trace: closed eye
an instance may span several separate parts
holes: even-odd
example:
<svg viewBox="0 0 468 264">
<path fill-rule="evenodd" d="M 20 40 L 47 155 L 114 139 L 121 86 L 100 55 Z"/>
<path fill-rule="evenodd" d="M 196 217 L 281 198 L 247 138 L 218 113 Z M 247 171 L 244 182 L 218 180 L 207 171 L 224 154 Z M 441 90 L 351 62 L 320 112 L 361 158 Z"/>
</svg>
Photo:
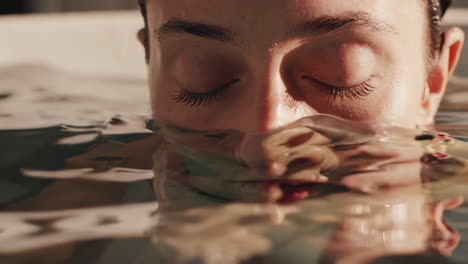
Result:
<svg viewBox="0 0 468 264">
<path fill-rule="evenodd" d="M 373 77 L 370 78 L 366 81 L 359 84 L 348 87 L 343 87 L 331 85 L 321 81 L 305 75 L 304 74 L 302 78 L 306 79 L 310 82 L 316 87 L 320 89 L 320 91 L 325 93 L 333 97 L 333 99 L 340 98 L 341 102 L 346 98 L 351 100 L 355 100 L 362 99 L 368 96 L 375 90 L 376 86 L 372 83 Z"/>
<path fill-rule="evenodd" d="M 230 87 L 239 82 L 240 82 L 240 79 L 235 79 L 213 90 L 207 92 L 199 93 L 193 92 L 183 88 L 176 92 L 172 97 L 173 100 L 179 103 L 183 103 L 185 106 L 192 107 L 197 107 L 204 104 L 209 104 L 215 101 L 220 99 Z"/>
</svg>

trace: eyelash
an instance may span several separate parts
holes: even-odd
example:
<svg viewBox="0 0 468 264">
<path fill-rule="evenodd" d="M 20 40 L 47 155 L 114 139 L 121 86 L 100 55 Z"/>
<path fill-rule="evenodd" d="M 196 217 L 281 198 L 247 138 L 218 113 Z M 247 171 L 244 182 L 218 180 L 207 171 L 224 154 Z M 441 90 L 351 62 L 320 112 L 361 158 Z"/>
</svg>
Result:
<svg viewBox="0 0 468 264">
<path fill-rule="evenodd" d="M 376 87 L 370 83 L 370 80 L 354 86 L 350 87 L 340 87 L 331 85 L 309 77 L 304 77 L 306 78 L 314 83 L 315 86 L 319 88 L 322 92 L 327 93 L 335 99 L 339 97 L 342 102 L 346 98 L 352 100 L 359 100 L 369 95 L 374 91 Z"/>
<path fill-rule="evenodd" d="M 235 80 L 231 81 L 220 87 L 208 92 L 202 93 L 197 93 L 189 91 L 185 89 L 180 89 L 177 93 L 172 96 L 172 98 L 175 102 L 182 103 L 186 106 L 191 107 L 196 107 L 205 104 L 209 104 L 214 101 L 220 98 L 225 94 L 226 90 L 236 83 L 240 81 L 240 78 Z"/>
<path fill-rule="evenodd" d="M 374 86 L 368 81 L 352 87 L 341 87 L 330 85 L 315 79 L 307 77 L 304 77 L 311 81 L 323 92 L 328 94 L 334 98 L 335 100 L 338 96 L 342 101 L 346 98 L 354 100 L 362 99 L 372 93 L 376 87 Z M 241 80 L 236 79 L 220 87 L 208 92 L 202 93 L 196 93 L 189 91 L 185 89 L 180 89 L 177 93 L 173 95 L 172 99 L 178 103 L 182 103 L 186 106 L 192 107 L 196 107 L 205 104 L 209 104 L 214 101 L 222 97 L 228 88 Z"/>
</svg>

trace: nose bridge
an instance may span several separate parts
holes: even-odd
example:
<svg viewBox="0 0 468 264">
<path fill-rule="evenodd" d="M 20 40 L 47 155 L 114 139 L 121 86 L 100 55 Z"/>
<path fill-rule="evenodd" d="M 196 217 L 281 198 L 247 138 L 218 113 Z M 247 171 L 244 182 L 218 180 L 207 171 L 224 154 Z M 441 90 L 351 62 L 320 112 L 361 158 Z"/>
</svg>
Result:
<svg viewBox="0 0 468 264">
<path fill-rule="evenodd" d="M 256 116 L 257 124 L 257 132 L 265 132 L 288 124 L 304 117 L 306 112 L 302 108 L 307 107 L 303 105 L 299 107 L 291 107 L 291 103 L 287 103 L 294 99 L 289 95 L 287 84 L 283 79 L 281 73 L 281 68 L 282 56 L 271 52 L 261 60 L 256 67 L 254 75 L 256 77 L 253 83 L 256 88 L 255 103 L 257 106 Z"/>
<path fill-rule="evenodd" d="M 245 98 L 246 102 L 245 107 L 243 110 L 244 114 L 241 120 L 243 120 L 242 129 L 246 132 L 251 133 L 264 132 L 267 130 L 272 117 L 272 111 L 278 104 L 282 92 L 282 88 L 275 76 L 277 71 L 273 59 L 269 56 L 262 56 L 257 53 L 255 56 L 251 56 L 250 67 L 250 77 L 248 91 Z"/>
<path fill-rule="evenodd" d="M 286 121 L 281 119 L 280 117 L 285 115 L 285 113 L 281 113 L 281 109 L 284 111 L 288 109 L 282 109 L 282 104 L 281 99 L 286 96 L 287 90 L 284 84 L 280 75 L 279 68 L 272 63 L 267 69 L 267 73 L 265 74 L 261 91 L 262 96 L 259 100 L 263 102 L 259 104 L 262 108 L 259 112 L 261 118 L 261 122 L 259 127 L 261 132 L 264 132 L 275 128 L 280 126 Z"/>
</svg>

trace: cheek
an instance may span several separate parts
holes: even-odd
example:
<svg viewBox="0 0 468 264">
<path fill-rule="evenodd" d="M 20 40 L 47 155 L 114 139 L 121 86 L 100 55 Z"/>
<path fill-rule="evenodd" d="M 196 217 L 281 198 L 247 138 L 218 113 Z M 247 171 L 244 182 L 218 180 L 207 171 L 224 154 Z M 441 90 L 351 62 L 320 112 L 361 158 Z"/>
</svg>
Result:
<svg viewBox="0 0 468 264">
<path fill-rule="evenodd" d="M 154 117 L 160 113 L 161 103 L 164 103 L 164 100 L 161 100 L 162 96 L 160 95 L 164 92 L 163 89 L 164 85 L 162 81 L 162 77 L 165 74 L 162 72 L 160 52 L 156 49 L 152 49 L 148 65 L 148 82 L 150 90 L 151 104 L 152 110 Z"/>
<path fill-rule="evenodd" d="M 328 100 L 317 100 L 314 103 L 314 107 L 318 113 L 338 116 L 344 119 L 362 123 L 375 124 L 388 121 L 387 115 L 391 109 L 389 102 L 394 101 L 393 97 L 388 95 L 388 88 L 379 88 L 383 91 L 376 91 L 366 98 L 355 100 L 340 99 Z"/>
<path fill-rule="evenodd" d="M 388 109 L 385 119 L 391 121 L 396 125 L 409 128 L 415 128 L 418 124 L 422 107 L 422 100 L 425 84 L 426 86 L 426 67 L 424 57 L 421 53 L 414 51 L 412 55 L 408 54 L 402 54 L 398 61 L 398 62 L 393 80 L 393 88 L 389 94 L 389 98 L 384 106 Z"/>
<path fill-rule="evenodd" d="M 422 96 L 425 84 L 426 77 L 425 66 L 422 56 L 414 56 L 410 57 L 406 56 L 396 56 L 385 63 L 383 68 L 379 69 L 381 84 L 369 97 L 364 100 L 358 100 L 333 109 L 326 110 L 328 106 L 324 104 L 322 107 L 327 111 L 335 111 L 335 114 L 347 119 L 379 125 L 384 125 L 397 126 L 409 128 L 414 128 L 419 124 L 420 115 L 422 104 Z"/>
<path fill-rule="evenodd" d="M 159 78 L 153 76 L 150 81 L 151 93 L 151 100 L 153 115 L 153 119 L 160 121 L 168 121 L 174 118 L 174 110 L 169 100 L 167 100 L 168 94 L 166 88 L 165 90 L 166 84 L 163 79 Z"/>
<path fill-rule="evenodd" d="M 148 78 L 150 90 L 151 98 L 151 104 L 153 115 L 154 120 L 160 121 L 164 120 L 172 123 L 171 120 L 177 119 L 177 112 L 175 108 L 174 110 L 174 105 L 170 99 L 171 95 L 171 85 L 168 78 L 169 74 L 167 67 L 163 67 L 162 60 L 164 59 L 159 49 L 153 49 L 148 67 L 149 69 L 149 74 Z"/>
<path fill-rule="evenodd" d="M 170 72 L 165 62 L 169 59 L 168 53 L 161 50 L 160 45 L 153 42 L 151 44 L 151 49 L 150 58 L 148 66 L 148 79 L 151 97 L 151 104 L 154 120 L 171 122 L 171 120 L 177 119 L 177 111 L 174 107 L 174 105 L 170 99 L 171 95 L 171 91 L 175 89 L 169 80 Z"/>
<path fill-rule="evenodd" d="M 421 105 L 422 92 L 424 85 L 422 75 L 415 75 L 419 78 L 412 77 L 408 72 L 404 74 L 402 78 L 394 78 L 391 82 L 390 86 L 380 91 L 373 99 L 368 101 L 365 106 L 361 106 L 362 112 L 360 113 L 365 113 L 367 122 L 378 125 L 396 126 L 414 129 L 418 124 Z"/>
<path fill-rule="evenodd" d="M 357 122 L 378 125 L 400 126 L 402 127 L 413 128 L 417 125 L 421 102 L 421 93 L 424 82 L 420 75 L 416 78 L 410 77 L 411 74 L 404 73 L 403 77 L 399 77 L 389 74 L 380 82 L 385 84 L 377 87 L 373 93 L 364 99 L 354 100 L 343 100 L 337 99 L 333 101 L 319 99 L 313 100 L 314 107 L 318 113 L 335 115 L 345 119 Z"/>
<path fill-rule="evenodd" d="M 385 119 L 396 125 L 409 128 L 415 128 L 417 125 L 419 120 L 422 101 L 422 93 L 424 86 L 424 82 L 413 78 L 410 78 L 397 82 L 388 101 L 385 106 L 388 110 Z"/>
</svg>

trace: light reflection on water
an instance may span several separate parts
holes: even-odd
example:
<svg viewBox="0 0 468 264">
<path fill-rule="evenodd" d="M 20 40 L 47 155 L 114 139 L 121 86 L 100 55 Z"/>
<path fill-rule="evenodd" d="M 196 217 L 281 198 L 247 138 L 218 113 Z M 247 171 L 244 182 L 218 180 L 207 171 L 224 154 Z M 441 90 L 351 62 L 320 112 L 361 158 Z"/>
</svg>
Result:
<svg viewBox="0 0 468 264">
<path fill-rule="evenodd" d="M 412 131 L 370 131 L 348 123 L 335 123 L 329 119 L 307 119 L 285 130 L 266 135 L 251 135 L 250 143 L 240 151 L 239 143 L 244 136 L 233 131 L 198 132 L 181 131 L 176 128 L 159 126 L 158 134 L 166 136 L 166 144 L 153 134 L 148 116 L 146 87 L 144 83 L 81 78 L 40 67 L 21 67 L 0 72 L 0 169 L 1 173 L 0 184 L 0 258 L 7 263 L 303 263 L 448 263 L 463 263 L 467 259 L 464 236 L 468 236 L 467 209 L 461 198 L 468 198 L 468 183 L 465 177 L 465 149 L 453 151 L 457 156 L 426 155 L 425 163 L 415 175 L 408 169 L 402 173 L 389 165 L 411 160 L 413 155 L 421 155 Z M 457 104 L 457 109 L 449 108 L 439 114 L 439 127 L 460 139 L 464 139 L 468 117 Z M 361 155 L 348 146 L 363 146 L 380 151 L 392 145 L 401 153 L 411 153 L 399 160 L 393 155 L 367 156 L 343 169 L 333 165 L 336 160 Z M 289 192 L 297 195 L 291 181 L 302 184 L 307 180 L 307 194 L 315 198 L 292 203 L 268 204 L 251 203 L 259 200 L 272 201 Z M 441 135 L 420 149 L 436 154 L 447 149 L 446 144 L 451 138 Z M 373 172 L 357 178 L 348 177 L 352 168 Z M 155 151 L 155 171 L 159 173 L 154 185 L 159 199 L 157 204 L 153 190 L 153 156 Z M 320 145 L 321 161 L 307 151 L 313 145 Z M 273 176 L 289 178 L 287 182 L 274 180 L 266 192 L 265 181 Z M 187 160 L 183 168 L 174 154 Z M 255 184 L 234 182 L 255 178 Z M 311 165 L 311 160 L 324 166 L 318 169 Z M 322 132 L 312 136 L 307 128 Z M 189 170 L 193 178 L 180 177 Z M 267 170 L 273 161 L 275 170 Z M 419 171 L 424 172 L 422 185 Z M 284 140 L 291 144 L 285 147 Z"/>
</svg>

